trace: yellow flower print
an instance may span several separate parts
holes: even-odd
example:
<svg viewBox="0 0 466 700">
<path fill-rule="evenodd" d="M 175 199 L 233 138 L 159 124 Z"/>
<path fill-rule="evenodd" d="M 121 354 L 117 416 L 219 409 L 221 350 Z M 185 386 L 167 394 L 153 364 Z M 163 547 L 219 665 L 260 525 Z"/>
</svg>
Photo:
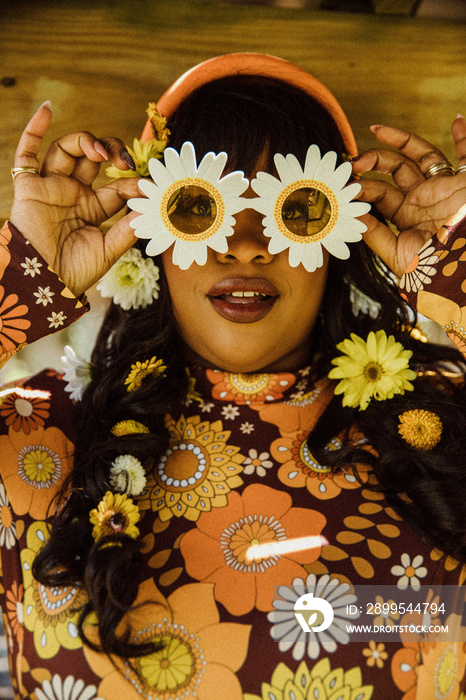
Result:
<svg viewBox="0 0 466 700">
<path fill-rule="evenodd" d="M 129 618 L 133 642 L 163 641 L 163 648 L 147 656 L 126 660 L 119 658 L 112 659 L 85 646 L 84 653 L 91 668 L 102 680 L 98 688 L 99 697 L 112 698 L 120 697 L 126 700 L 178 700 L 192 698 L 207 700 L 219 697 L 219 693 L 229 700 L 242 700 L 242 691 L 236 673 L 242 666 L 247 654 L 250 626 L 234 623 L 221 623 L 211 584 L 189 584 L 181 587 L 164 600 L 151 579 L 141 585 L 136 604 L 142 604 Z M 144 605 L 145 600 L 153 604 Z"/>
<path fill-rule="evenodd" d="M 284 663 L 279 663 L 272 675 L 270 684 L 263 682 L 261 696 L 245 693 L 242 700 L 269 700 L 273 697 L 282 699 L 295 697 L 304 700 L 327 700 L 339 698 L 358 698 L 358 700 L 371 700 L 375 687 L 368 685 L 362 685 L 362 675 L 360 667 L 354 667 L 346 671 L 342 668 L 332 670 L 329 658 L 324 658 L 310 669 L 303 660 L 294 674 Z"/>
<path fill-rule="evenodd" d="M 177 422 L 168 416 L 166 423 L 170 436 L 169 447 L 154 469 L 144 496 L 138 502 L 141 509 L 151 509 L 157 512 L 162 522 L 169 520 L 174 516 L 196 521 L 201 513 L 226 506 L 228 492 L 244 483 L 239 475 L 243 470 L 241 465 L 246 458 L 239 453 L 239 448 L 228 444 L 231 432 L 224 430 L 221 420 L 211 423 L 207 421 L 201 422 L 200 416 L 194 416 L 186 419 L 182 416 Z"/>
<path fill-rule="evenodd" d="M 39 551 L 44 545 L 48 537 L 47 525 L 41 521 L 31 524 L 27 534 L 27 546 L 21 553 L 24 587 L 24 625 L 26 629 L 33 633 L 34 645 L 37 655 L 43 659 L 49 659 L 55 656 L 61 647 L 71 650 L 81 647 L 82 643 L 78 635 L 77 623 L 79 610 L 87 599 L 83 590 L 73 586 L 47 587 L 37 582 L 32 575 L 32 564 Z"/>
<path fill-rule="evenodd" d="M 29 514 L 32 518 L 41 519 L 46 517 L 48 506 L 56 491 L 60 488 L 71 465 L 72 444 L 58 428 L 54 427 L 47 428 L 39 427 L 28 434 L 10 428 L 8 435 L 0 436 L 0 453 L 2 457 L 2 475 L 13 512 L 19 515 Z"/>
</svg>

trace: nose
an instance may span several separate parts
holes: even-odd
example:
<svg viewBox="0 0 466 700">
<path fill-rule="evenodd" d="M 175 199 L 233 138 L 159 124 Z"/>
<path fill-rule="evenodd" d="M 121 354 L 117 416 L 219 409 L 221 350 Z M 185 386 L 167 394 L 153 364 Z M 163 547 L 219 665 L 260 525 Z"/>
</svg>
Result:
<svg viewBox="0 0 466 700">
<path fill-rule="evenodd" d="M 234 227 L 234 234 L 227 238 L 228 246 L 228 250 L 225 254 L 217 253 L 217 259 L 222 263 L 228 263 L 239 262 L 244 264 L 252 262 L 262 264 L 268 264 L 273 260 L 274 256 L 268 252 L 268 247 L 269 239 L 263 234 L 262 215 L 258 212 L 252 209 L 246 209 L 235 215 L 236 223 Z"/>
</svg>

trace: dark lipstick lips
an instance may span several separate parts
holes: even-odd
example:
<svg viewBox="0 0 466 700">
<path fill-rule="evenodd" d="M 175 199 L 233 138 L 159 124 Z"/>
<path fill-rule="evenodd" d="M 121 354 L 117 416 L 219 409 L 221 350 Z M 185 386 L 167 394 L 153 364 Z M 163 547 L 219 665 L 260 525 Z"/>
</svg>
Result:
<svg viewBox="0 0 466 700">
<path fill-rule="evenodd" d="M 265 317 L 273 307 L 279 295 L 277 287 L 271 282 L 263 278 L 251 278 L 240 277 L 236 278 L 226 278 L 213 285 L 209 290 L 207 296 L 215 311 L 228 320 L 238 323 L 252 323 Z"/>
</svg>

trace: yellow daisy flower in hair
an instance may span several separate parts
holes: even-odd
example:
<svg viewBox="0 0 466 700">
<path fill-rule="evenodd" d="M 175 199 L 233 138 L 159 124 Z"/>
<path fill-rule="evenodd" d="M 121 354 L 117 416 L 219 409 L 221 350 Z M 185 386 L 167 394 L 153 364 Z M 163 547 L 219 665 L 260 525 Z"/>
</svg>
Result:
<svg viewBox="0 0 466 700">
<path fill-rule="evenodd" d="M 124 382 L 127 387 L 128 392 L 136 391 L 141 385 L 144 378 L 149 375 L 152 375 L 156 377 L 162 376 L 167 366 L 163 364 L 163 360 L 155 358 L 155 356 L 142 362 L 137 361 L 136 363 L 131 365 L 131 370 Z"/>
<path fill-rule="evenodd" d="M 443 426 L 438 414 L 422 409 L 414 409 L 399 415 L 399 421 L 398 432 L 405 441 L 412 446 L 422 450 L 428 451 L 432 449 L 437 445 L 441 438 Z"/>
<path fill-rule="evenodd" d="M 167 120 L 158 111 L 155 103 L 150 101 L 146 112 L 150 120 L 152 127 L 155 139 L 161 142 L 167 143 L 171 132 L 166 126 Z"/>
<path fill-rule="evenodd" d="M 114 494 L 109 491 L 107 491 L 97 508 L 90 511 L 90 522 L 94 526 L 92 534 L 93 538 L 97 541 L 103 537 L 117 533 L 127 535 L 132 538 L 136 539 L 139 535 L 139 530 L 135 524 L 140 520 L 140 514 L 138 508 L 131 499 L 124 494 Z"/>
<path fill-rule="evenodd" d="M 379 401 L 392 398 L 396 394 L 403 394 L 414 389 L 410 381 L 416 378 L 416 373 L 409 369 L 409 362 L 412 352 L 404 349 L 402 345 L 392 336 L 387 337 L 385 331 L 380 330 L 375 333 L 371 331 L 365 340 L 355 334 L 351 334 L 351 339 L 346 339 L 337 345 L 337 349 L 346 354 L 332 360 L 332 364 L 337 365 L 329 373 L 329 378 L 341 380 L 335 388 L 335 394 L 343 394 L 343 406 L 357 407 L 361 410 L 365 410 L 372 398 Z"/>
<path fill-rule="evenodd" d="M 148 427 L 138 421 L 128 419 L 126 420 L 120 421 L 111 428 L 111 433 L 117 437 L 119 437 L 130 434 L 134 434 L 143 433 L 147 434 L 151 432 Z"/>
</svg>

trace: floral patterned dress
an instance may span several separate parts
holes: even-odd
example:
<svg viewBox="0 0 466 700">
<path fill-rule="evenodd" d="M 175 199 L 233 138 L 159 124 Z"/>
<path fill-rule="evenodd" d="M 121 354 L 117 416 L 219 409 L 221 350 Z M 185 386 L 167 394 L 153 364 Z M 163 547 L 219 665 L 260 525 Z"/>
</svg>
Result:
<svg viewBox="0 0 466 700">
<path fill-rule="evenodd" d="M 155 699 L 242 700 L 424 700 L 465 698 L 466 654 L 464 641 L 421 640 L 400 632 L 392 642 L 375 637 L 353 642 L 346 630 L 348 604 L 358 603 L 354 592 L 366 586 L 374 590 L 373 603 L 380 606 L 374 625 L 404 625 L 420 619 L 412 612 L 384 611 L 384 585 L 410 592 L 425 586 L 464 586 L 466 568 L 429 545 L 399 518 L 376 487 L 370 470 L 361 470 L 358 480 L 350 468 L 334 473 L 316 461 L 305 441 L 333 394 L 334 384 L 327 379 L 312 382 L 310 367 L 293 373 L 243 375 L 193 367 L 193 389 L 177 414 L 165 417 L 170 443 L 137 500 L 142 517 L 138 525 L 144 542 L 145 571 L 137 602 L 148 602 L 130 615 L 134 641 L 163 639 L 162 651 L 129 661 L 100 654 L 83 645 L 76 631 L 77 611 L 87 593 L 78 587 L 46 588 L 32 578 L 32 562 L 47 538 L 47 507 L 71 466 L 74 440 L 73 405 L 62 376 L 49 369 L 0 393 L 0 510 L 1 596 L 15 697 L 39 700 Z M 10 227 L 0 232 L 0 319 L 0 349 L 3 361 L 24 344 L 81 315 L 85 309 L 61 283 L 36 252 Z M 466 223 L 460 216 L 429 242 L 400 284 L 408 300 L 448 305 L 447 333 L 464 345 L 461 275 L 454 275 L 466 243 Z M 304 594 L 314 594 L 333 604 L 335 625 L 321 633 L 304 633 L 294 613 L 295 602 Z M 313 548 L 282 549 L 278 554 L 251 557 L 250 546 L 311 538 L 321 538 Z M 442 300 L 447 281 L 450 295 L 455 301 Z M 89 622 L 88 635 L 97 640 L 95 629 Z"/>
</svg>

